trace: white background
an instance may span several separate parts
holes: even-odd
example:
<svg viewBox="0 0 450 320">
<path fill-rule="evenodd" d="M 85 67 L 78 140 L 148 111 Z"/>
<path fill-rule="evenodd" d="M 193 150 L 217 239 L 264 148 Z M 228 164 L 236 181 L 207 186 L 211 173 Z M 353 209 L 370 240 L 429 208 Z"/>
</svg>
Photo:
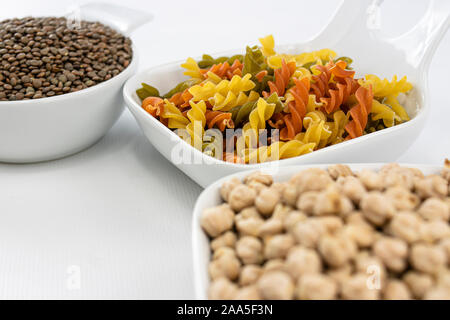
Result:
<svg viewBox="0 0 450 320">
<path fill-rule="evenodd" d="M 84 298 L 185 299 L 194 298 L 190 230 L 192 207 L 202 189 L 165 160 L 146 140 L 129 112 L 125 111 L 120 120 L 102 140 L 90 149 L 68 158 L 51 162 L 28 165 L 0 164 L 0 298 Z M 279 44 L 304 41 L 325 25 L 340 1 L 329 0 L 291 1 L 286 0 L 268 1 L 150 1 L 129 0 L 114 2 L 152 12 L 156 20 L 133 33 L 132 38 L 140 52 L 140 69 L 209 52 L 217 52 L 256 43 L 259 37 L 272 33 Z M 400 162 L 440 164 L 446 156 L 450 158 L 450 119 L 449 80 L 450 32 L 444 39 L 434 58 L 429 75 L 430 81 L 432 111 L 425 130 L 409 150 L 400 158 Z M 386 0 L 382 14 L 383 29 L 387 34 L 398 35 L 412 27 L 421 15 L 428 0 Z M 16 0 L 0 2 L 0 19 L 29 15 L 64 15 L 69 6 L 87 1 Z M 71 288 L 67 283 L 77 279 L 77 270 L 80 270 L 80 287 Z"/>
</svg>

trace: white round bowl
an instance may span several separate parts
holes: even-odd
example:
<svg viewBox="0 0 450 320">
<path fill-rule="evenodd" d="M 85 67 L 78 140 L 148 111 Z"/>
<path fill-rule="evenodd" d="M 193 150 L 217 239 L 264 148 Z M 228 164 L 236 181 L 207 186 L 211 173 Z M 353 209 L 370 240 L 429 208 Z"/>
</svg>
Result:
<svg viewBox="0 0 450 320">
<path fill-rule="evenodd" d="M 122 87 L 126 80 L 135 73 L 138 63 L 136 49 L 133 45 L 133 56 L 130 65 L 116 76 L 106 81 L 86 89 L 71 93 L 39 99 L 0 102 L 0 161 L 5 162 L 24 163 L 51 160 L 67 156 L 80 151 L 92 145 L 105 135 L 119 118 L 124 108 L 122 92 Z"/>
</svg>

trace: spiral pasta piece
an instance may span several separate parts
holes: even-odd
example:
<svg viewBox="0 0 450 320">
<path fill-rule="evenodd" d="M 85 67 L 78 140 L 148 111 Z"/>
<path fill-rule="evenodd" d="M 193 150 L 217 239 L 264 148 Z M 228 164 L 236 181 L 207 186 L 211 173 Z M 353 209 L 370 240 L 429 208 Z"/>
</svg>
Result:
<svg viewBox="0 0 450 320">
<path fill-rule="evenodd" d="M 321 49 L 321 50 L 303 53 L 298 55 L 279 54 L 275 54 L 266 58 L 269 66 L 274 69 L 282 67 L 282 61 L 284 60 L 287 62 L 295 62 L 298 66 L 302 66 L 306 64 L 318 62 L 321 63 L 325 61 L 326 62 L 335 58 L 337 54 L 333 50 L 329 49 Z"/>
<path fill-rule="evenodd" d="M 175 105 L 175 104 L 171 102 L 167 99 L 164 99 L 164 106 L 160 117 L 165 120 L 163 121 L 167 121 L 167 126 L 172 129 L 184 129 L 189 123 L 189 121 Z"/>
<path fill-rule="evenodd" d="M 395 121 L 401 122 L 401 118 L 388 106 L 374 99 L 372 102 L 372 109 L 371 111 L 373 120 L 378 120 L 382 119 L 385 126 L 388 127 L 392 127 L 395 123 Z"/>
<path fill-rule="evenodd" d="M 242 74 L 243 64 L 237 59 L 233 62 L 232 66 L 226 61 L 222 63 L 216 64 L 207 69 L 201 70 L 201 73 L 208 79 L 213 77 L 213 75 L 214 75 L 221 79 L 231 79 L 235 75 L 241 76 Z"/>
<path fill-rule="evenodd" d="M 142 104 L 142 108 L 154 117 L 160 117 L 163 111 L 164 105 L 164 100 L 158 97 L 148 97 L 143 100 Z"/>
<path fill-rule="evenodd" d="M 206 105 L 204 101 L 201 101 L 197 103 L 190 101 L 191 109 L 187 113 L 187 117 L 190 122 L 186 127 L 186 128 L 189 133 L 191 137 L 192 145 L 198 149 L 202 149 L 204 128 L 206 123 L 206 115 L 205 117 L 206 109 Z"/>
<path fill-rule="evenodd" d="M 250 149 L 246 149 L 242 157 L 246 163 L 252 163 L 272 161 L 294 157 L 302 155 L 313 152 L 315 147 L 315 143 L 305 143 L 301 141 L 297 140 L 293 140 L 285 142 L 281 141 L 277 141 L 268 146 L 262 146 L 258 148 Z"/>
<path fill-rule="evenodd" d="M 328 143 L 332 145 L 339 143 L 344 141 L 343 136 L 345 132 L 345 127 L 347 124 L 349 120 L 347 116 L 342 110 L 337 110 L 339 111 L 334 112 L 332 116 L 333 121 L 326 122 L 331 131 L 331 134 L 328 140 Z"/>
<path fill-rule="evenodd" d="M 206 123 L 207 127 L 211 129 L 211 128 L 216 127 L 221 131 L 223 131 L 228 128 L 229 129 L 234 128 L 234 123 L 232 119 L 231 118 L 231 113 L 219 111 L 216 111 L 206 110 L 205 116 L 206 118 Z"/>
<path fill-rule="evenodd" d="M 293 78 L 295 86 L 290 89 L 289 92 L 292 95 L 293 99 L 288 105 L 290 114 L 285 116 L 284 120 L 286 127 L 281 130 L 280 135 L 280 140 L 290 140 L 294 139 L 295 135 L 299 133 L 302 129 L 302 125 L 303 119 L 307 112 L 307 108 L 309 101 L 309 97 L 310 83 L 309 79 L 305 78 L 300 80 Z"/>
<path fill-rule="evenodd" d="M 277 93 L 279 97 L 280 96 L 283 96 L 288 85 L 291 77 L 295 71 L 295 63 L 291 62 L 287 63 L 283 60 L 281 68 L 279 68 L 274 71 L 275 77 L 275 82 L 269 81 L 268 83 L 270 90 L 270 94 Z"/>
<path fill-rule="evenodd" d="M 256 107 L 249 115 L 249 122 L 244 125 L 244 131 L 251 128 L 257 133 L 261 129 L 266 129 L 266 121 L 270 119 L 275 109 L 275 104 L 271 103 L 267 103 L 263 98 L 259 98 L 257 102 Z"/>
<path fill-rule="evenodd" d="M 309 113 L 305 116 L 304 122 L 304 126 L 306 131 L 299 134 L 294 138 L 305 143 L 314 143 L 317 150 L 318 149 L 323 147 L 327 144 L 328 140 L 332 133 L 327 124 L 326 123 L 326 116 L 322 112 L 318 111 L 314 111 Z"/>
<path fill-rule="evenodd" d="M 264 56 L 268 57 L 269 56 L 275 55 L 274 47 L 275 47 L 274 39 L 272 35 L 268 35 L 268 36 L 261 38 L 259 38 L 259 40 L 261 44 L 262 47 L 261 50 Z"/>
<path fill-rule="evenodd" d="M 315 96 L 317 101 L 319 102 L 321 98 L 325 97 L 325 96 L 328 91 L 329 87 L 329 83 L 331 76 L 330 68 L 331 64 L 327 64 L 327 66 L 317 65 L 316 66 L 316 71 L 317 69 L 320 73 L 311 77 L 312 81 L 311 86 L 312 91 Z"/>
<path fill-rule="evenodd" d="M 344 83 L 339 82 L 333 85 L 334 89 L 332 88 L 329 89 L 328 93 L 330 97 L 321 98 L 320 101 L 323 102 L 324 108 L 328 114 L 332 113 L 340 108 L 342 104 L 346 102 L 351 95 L 355 93 L 358 87 L 358 83 L 350 77 L 347 77 L 342 80 Z"/>
<path fill-rule="evenodd" d="M 347 138 L 352 139 L 363 135 L 368 120 L 368 116 L 371 111 L 373 99 L 373 94 L 371 85 L 369 88 L 361 87 L 356 91 L 355 95 L 358 102 L 356 106 L 352 107 L 349 112 L 352 119 L 346 126 L 345 129 L 349 134 Z"/>
<path fill-rule="evenodd" d="M 241 92 L 237 95 L 231 91 L 229 91 L 225 97 L 220 93 L 216 93 L 213 97 L 208 100 L 213 106 L 213 110 L 224 111 L 228 111 L 237 106 L 243 105 L 248 102 L 255 101 L 259 98 L 259 94 L 252 90 L 247 96 L 245 93 Z"/>
<path fill-rule="evenodd" d="M 381 97 L 379 98 L 390 96 L 397 97 L 401 93 L 405 93 L 411 90 L 413 86 L 407 81 L 407 77 L 405 76 L 399 80 L 398 79 L 397 75 L 394 75 L 391 81 L 387 79 L 381 79 L 375 75 L 370 74 L 365 76 L 365 79 L 360 79 L 360 84 L 365 87 L 372 86 L 373 93 L 375 97 Z"/>
<path fill-rule="evenodd" d="M 232 108 L 230 100 L 236 100 L 240 93 L 249 91 L 255 87 L 255 83 L 250 80 L 251 76 L 250 74 L 246 74 L 243 78 L 237 75 L 233 76 L 231 80 L 223 80 L 216 84 L 210 81 L 207 81 L 201 84 L 192 86 L 189 90 L 193 101 L 210 101 L 213 106 L 217 106 L 216 110 L 221 110 L 225 108 L 223 111 L 227 111 Z M 229 93 L 233 94 L 229 96 Z"/>
<path fill-rule="evenodd" d="M 204 79 L 204 77 L 202 73 L 200 68 L 197 63 L 193 58 L 190 57 L 186 60 L 187 61 L 180 66 L 186 69 L 186 70 L 183 74 L 192 77 L 190 78 L 200 79 Z"/>
<path fill-rule="evenodd" d="M 385 104 L 387 104 L 391 106 L 391 107 L 394 111 L 400 118 L 403 121 L 409 121 L 410 119 L 409 115 L 408 114 L 402 105 L 398 102 L 398 98 L 393 95 L 390 95 L 386 97 Z"/>
</svg>

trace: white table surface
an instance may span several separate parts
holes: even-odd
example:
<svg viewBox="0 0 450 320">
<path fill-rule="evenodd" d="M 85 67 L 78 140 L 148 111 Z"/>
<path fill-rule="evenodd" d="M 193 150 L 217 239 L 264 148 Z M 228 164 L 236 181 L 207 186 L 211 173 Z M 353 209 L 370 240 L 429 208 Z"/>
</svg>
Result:
<svg viewBox="0 0 450 320">
<path fill-rule="evenodd" d="M 190 229 L 192 207 L 202 189 L 165 160 L 144 137 L 129 112 L 125 111 L 120 120 L 102 140 L 88 150 L 61 160 L 44 163 L 25 165 L 0 164 L 0 298 L 86 298 L 185 299 L 194 298 Z M 293 1 L 287 0 L 269 1 L 149 1 L 127 0 L 126 5 L 153 12 L 157 18 L 131 35 L 140 52 L 142 69 L 162 63 L 199 55 L 204 52 L 215 52 L 256 43 L 258 37 L 273 33 L 280 44 L 308 39 L 330 16 L 339 1 Z M 445 157 L 450 157 L 450 101 L 448 97 L 450 42 L 449 32 L 436 53 L 430 72 L 432 112 L 425 129 L 417 141 L 398 161 L 412 163 L 441 164 Z M 421 15 L 427 1 L 387 0 L 383 10 L 383 29 L 392 34 L 399 34 L 410 28 Z M 28 15 L 63 15 L 69 6 L 88 1 L 37 0 L 1 1 L 0 19 Z"/>
</svg>

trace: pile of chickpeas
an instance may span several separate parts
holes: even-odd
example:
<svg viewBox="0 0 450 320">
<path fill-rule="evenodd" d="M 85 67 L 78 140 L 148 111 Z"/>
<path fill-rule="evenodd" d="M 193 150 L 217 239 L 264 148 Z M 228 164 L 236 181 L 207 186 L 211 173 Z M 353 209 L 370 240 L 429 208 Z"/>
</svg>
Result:
<svg viewBox="0 0 450 320">
<path fill-rule="evenodd" d="M 224 204 L 204 210 L 201 217 L 201 226 L 210 238 L 212 254 L 209 266 L 210 285 L 209 299 L 450 299 L 450 166 L 448 159 L 441 174 L 424 176 L 420 170 L 392 164 L 386 165 L 379 171 L 363 170 L 355 173 L 346 165 L 332 165 L 326 170 L 312 168 L 299 172 L 283 183 L 274 182 L 271 175 L 255 172 L 241 180 L 234 178 L 224 183 L 219 190 Z"/>
</svg>

